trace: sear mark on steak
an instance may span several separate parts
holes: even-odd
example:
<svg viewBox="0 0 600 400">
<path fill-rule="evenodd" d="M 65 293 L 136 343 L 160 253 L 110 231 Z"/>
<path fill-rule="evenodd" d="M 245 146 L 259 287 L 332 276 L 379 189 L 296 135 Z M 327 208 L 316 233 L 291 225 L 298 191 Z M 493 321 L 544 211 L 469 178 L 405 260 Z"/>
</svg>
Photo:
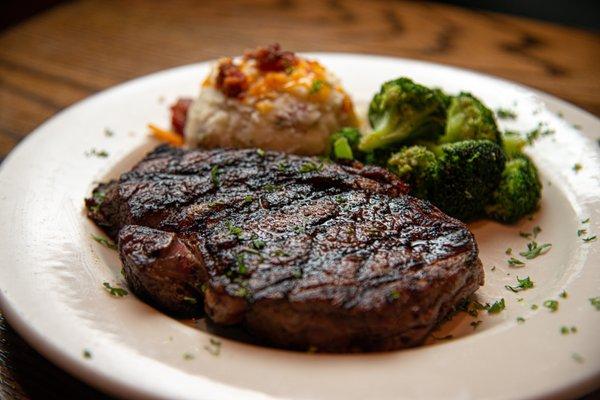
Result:
<svg viewBox="0 0 600 400">
<path fill-rule="evenodd" d="M 86 201 L 89 217 L 117 241 L 127 280 L 134 292 L 167 312 L 185 315 L 203 309 L 213 322 L 224 325 L 240 324 L 250 332 L 276 346 L 299 349 L 315 346 L 321 351 L 371 351 L 395 349 L 421 344 L 429 333 L 456 305 L 483 284 L 483 272 L 474 238 L 463 223 L 444 214 L 429 203 L 406 195 L 407 187 L 393 175 L 379 167 L 325 163 L 316 158 L 250 150 L 184 150 L 161 146 L 146 156 L 138 165 L 115 181 L 99 185 Z"/>
</svg>

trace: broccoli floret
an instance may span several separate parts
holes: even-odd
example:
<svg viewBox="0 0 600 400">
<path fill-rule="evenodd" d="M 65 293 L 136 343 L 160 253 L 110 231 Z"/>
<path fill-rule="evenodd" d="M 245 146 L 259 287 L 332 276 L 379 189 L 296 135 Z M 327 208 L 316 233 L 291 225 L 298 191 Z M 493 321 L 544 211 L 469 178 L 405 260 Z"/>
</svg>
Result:
<svg viewBox="0 0 600 400">
<path fill-rule="evenodd" d="M 345 127 L 330 136 L 329 141 L 329 148 L 328 152 L 331 159 L 346 159 L 351 160 L 356 157 L 358 143 L 361 135 L 358 129 L 351 127 Z"/>
<path fill-rule="evenodd" d="M 420 138 L 424 139 L 435 138 L 443 133 L 446 120 L 446 108 L 448 104 L 448 98 L 443 92 L 420 85 L 407 78 L 401 78 L 383 83 L 379 92 L 373 98 L 370 104 L 368 115 L 373 131 L 363 136 L 360 141 L 359 150 L 367 152 L 394 144 L 404 144 L 412 140 Z"/>
<path fill-rule="evenodd" d="M 527 144 L 526 140 L 517 132 L 511 131 L 504 132 L 502 142 L 503 148 L 508 159 L 510 159 L 521 156 L 523 147 Z"/>
<path fill-rule="evenodd" d="M 542 186 L 538 176 L 537 170 L 531 159 L 522 154 L 507 162 L 502 174 L 502 178 L 499 185 L 493 194 L 491 203 L 485 207 L 486 214 L 491 218 L 495 219 L 501 222 L 510 223 L 515 222 L 521 217 L 535 210 L 540 200 Z"/>
<path fill-rule="evenodd" d="M 493 112 L 489 109 L 478 99 L 469 93 L 462 92 L 457 96 L 453 97 L 447 112 L 447 121 L 444 135 L 440 139 L 440 143 L 450 143 L 459 141 L 472 139 L 477 140 L 489 140 L 501 145 L 501 136 L 496 123 Z"/>
<path fill-rule="evenodd" d="M 443 145 L 437 149 L 439 164 L 436 182 L 430 190 L 429 200 L 449 215 L 462 220 L 470 220 L 484 215 L 485 205 L 489 203 L 495 190 L 499 184 L 504 168 L 506 159 L 502 148 L 495 143 L 487 140 L 467 140 Z"/>
<path fill-rule="evenodd" d="M 391 157 L 388 162 L 388 168 L 411 186 L 411 194 L 417 197 L 422 198 L 427 198 L 430 189 L 436 182 L 438 171 L 438 160 L 433 152 L 422 146 L 410 146 L 402 149 Z"/>
</svg>

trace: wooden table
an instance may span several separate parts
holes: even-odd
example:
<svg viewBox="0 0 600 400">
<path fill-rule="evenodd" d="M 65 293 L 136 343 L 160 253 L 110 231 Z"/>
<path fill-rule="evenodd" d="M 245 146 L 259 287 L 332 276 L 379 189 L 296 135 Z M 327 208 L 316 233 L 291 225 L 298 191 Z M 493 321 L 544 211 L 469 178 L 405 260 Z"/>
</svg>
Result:
<svg viewBox="0 0 600 400">
<path fill-rule="evenodd" d="M 18 142 L 37 126 L 60 110 L 96 92 L 129 79 L 174 66 L 240 53 L 247 48 L 278 41 L 286 48 L 296 51 L 327 51 L 373 53 L 433 61 L 472 69 L 506 78 L 546 91 L 600 116 L 600 84 L 598 64 L 600 57 L 600 40 L 598 35 L 585 31 L 503 15 L 473 11 L 428 2 L 378 1 L 311 1 L 289 0 L 252 1 L 131 1 L 70 1 L 0 33 L 0 158 L 4 158 Z M 101 398 L 100 394 L 80 383 L 46 361 L 27 345 L 0 316 L 0 398 Z"/>
</svg>

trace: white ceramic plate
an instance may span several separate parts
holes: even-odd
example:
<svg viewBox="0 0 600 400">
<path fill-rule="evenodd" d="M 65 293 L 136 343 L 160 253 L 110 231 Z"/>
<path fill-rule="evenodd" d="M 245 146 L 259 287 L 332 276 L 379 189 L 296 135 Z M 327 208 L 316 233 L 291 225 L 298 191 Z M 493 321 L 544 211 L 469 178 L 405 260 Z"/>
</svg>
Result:
<svg viewBox="0 0 600 400">
<path fill-rule="evenodd" d="M 309 354 L 269 349 L 222 338 L 218 357 L 205 349 L 212 335 L 188 322 L 177 321 L 149 307 L 131 295 L 116 300 L 101 287 L 103 282 L 117 283 L 121 280 L 118 256 L 89 238 L 99 232 L 84 216 L 83 201 L 96 181 L 118 176 L 157 144 L 145 134 L 148 121 L 168 127 L 168 104 L 181 95 L 195 95 L 209 64 L 191 65 L 140 78 L 94 96 L 57 115 L 35 131 L 3 163 L 0 174 L 0 259 L 5 261 L 0 271 L 1 307 L 14 328 L 42 354 L 77 377 L 102 390 L 123 397 L 225 399 L 299 398 L 330 399 L 463 399 L 554 398 L 575 397 L 592 389 L 600 380 L 600 314 L 588 299 L 600 295 L 600 240 L 584 244 L 582 237 L 600 234 L 600 153 L 598 143 L 600 121 L 582 110 L 547 95 L 502 80 L 459 69 L 408 60 L 344 54 L 312 54 L 335 72 L 358 102 L 367 102 L 383 81 L 403 74 L 425 84 L 439 86 L 450 92 L 470 90 L 493 108 L 502 107 L 517 111 L 518 119 L 501 126 L 526 131 L 543 122 L 556 133 L 541 138 L 528 151 L 539 166 L 545 187 L 541 210 L 531 219 L 510 227 L 483 220 L 472 225 L 486 271 L 486 283 L 477 294 L 483 303 L 505 298 L 506 310 L 496 315 L 479 314 L 480 325 L 474 331 L 471 317 L 462 312 L 435 334 L 437 338 L 453 334 L 452 340 L 431 340 L 427 346 L 408 350 L 374 354 L 333 355 Z M 517 269 L 507 266 L 505 250 L 523 251 L 527 242 L 517 232 L 531 231 L 535 225 L 543 229 L 536 240 L 553 245 L 550 252 Z M 517 276 L 530 276 L 536 287 L 515 295 L 503 286 L 515 285 Z M 552 313 L 541 304 L 548 299 L 559 300 L 559 310 Z M 93 148 L 110 152 L 106 159 L 84 155 Z M 561 326 L 576 326 L 578 333 L 560 334 Z M 584 166 L 578 173 L 571 168 L 576 162 Z M 588 233 L 578 238 L 577 229 L 586 229 Z M 111 138 L 104 134 L 107 128 L 115 133 Z M 566 300 L 558 296 L 563 290 L 568 293 Z M 92 358 L 82 356 L 87 349 Z"/>
</svg>

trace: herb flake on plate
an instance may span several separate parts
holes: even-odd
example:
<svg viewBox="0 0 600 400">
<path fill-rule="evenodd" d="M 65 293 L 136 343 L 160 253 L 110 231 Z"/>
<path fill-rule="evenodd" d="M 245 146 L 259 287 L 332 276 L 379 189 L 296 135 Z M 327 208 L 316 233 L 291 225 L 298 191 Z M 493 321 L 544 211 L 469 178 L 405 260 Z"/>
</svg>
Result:
<svg viewBox="0 0 600 400">
<path fill-rule="evenodd" d="M 128 291 L 124 289 L 119 287 L 115 287 L 111 286 L 109 282 L 105 282 L 104 281 L 103 286 L 105 289 L 111 296 L 116 297 L 123 297 L 127 295 L 128 295 Z"/>
<path fill-rule="evenodd" d="M 104 246 L 112 250 L 117 250 L 117 246 L 113 241 L 108 238 L 103 237 L 94 235 L 92 234 L 91 236 L 95 241 Z"/>
</svg>

